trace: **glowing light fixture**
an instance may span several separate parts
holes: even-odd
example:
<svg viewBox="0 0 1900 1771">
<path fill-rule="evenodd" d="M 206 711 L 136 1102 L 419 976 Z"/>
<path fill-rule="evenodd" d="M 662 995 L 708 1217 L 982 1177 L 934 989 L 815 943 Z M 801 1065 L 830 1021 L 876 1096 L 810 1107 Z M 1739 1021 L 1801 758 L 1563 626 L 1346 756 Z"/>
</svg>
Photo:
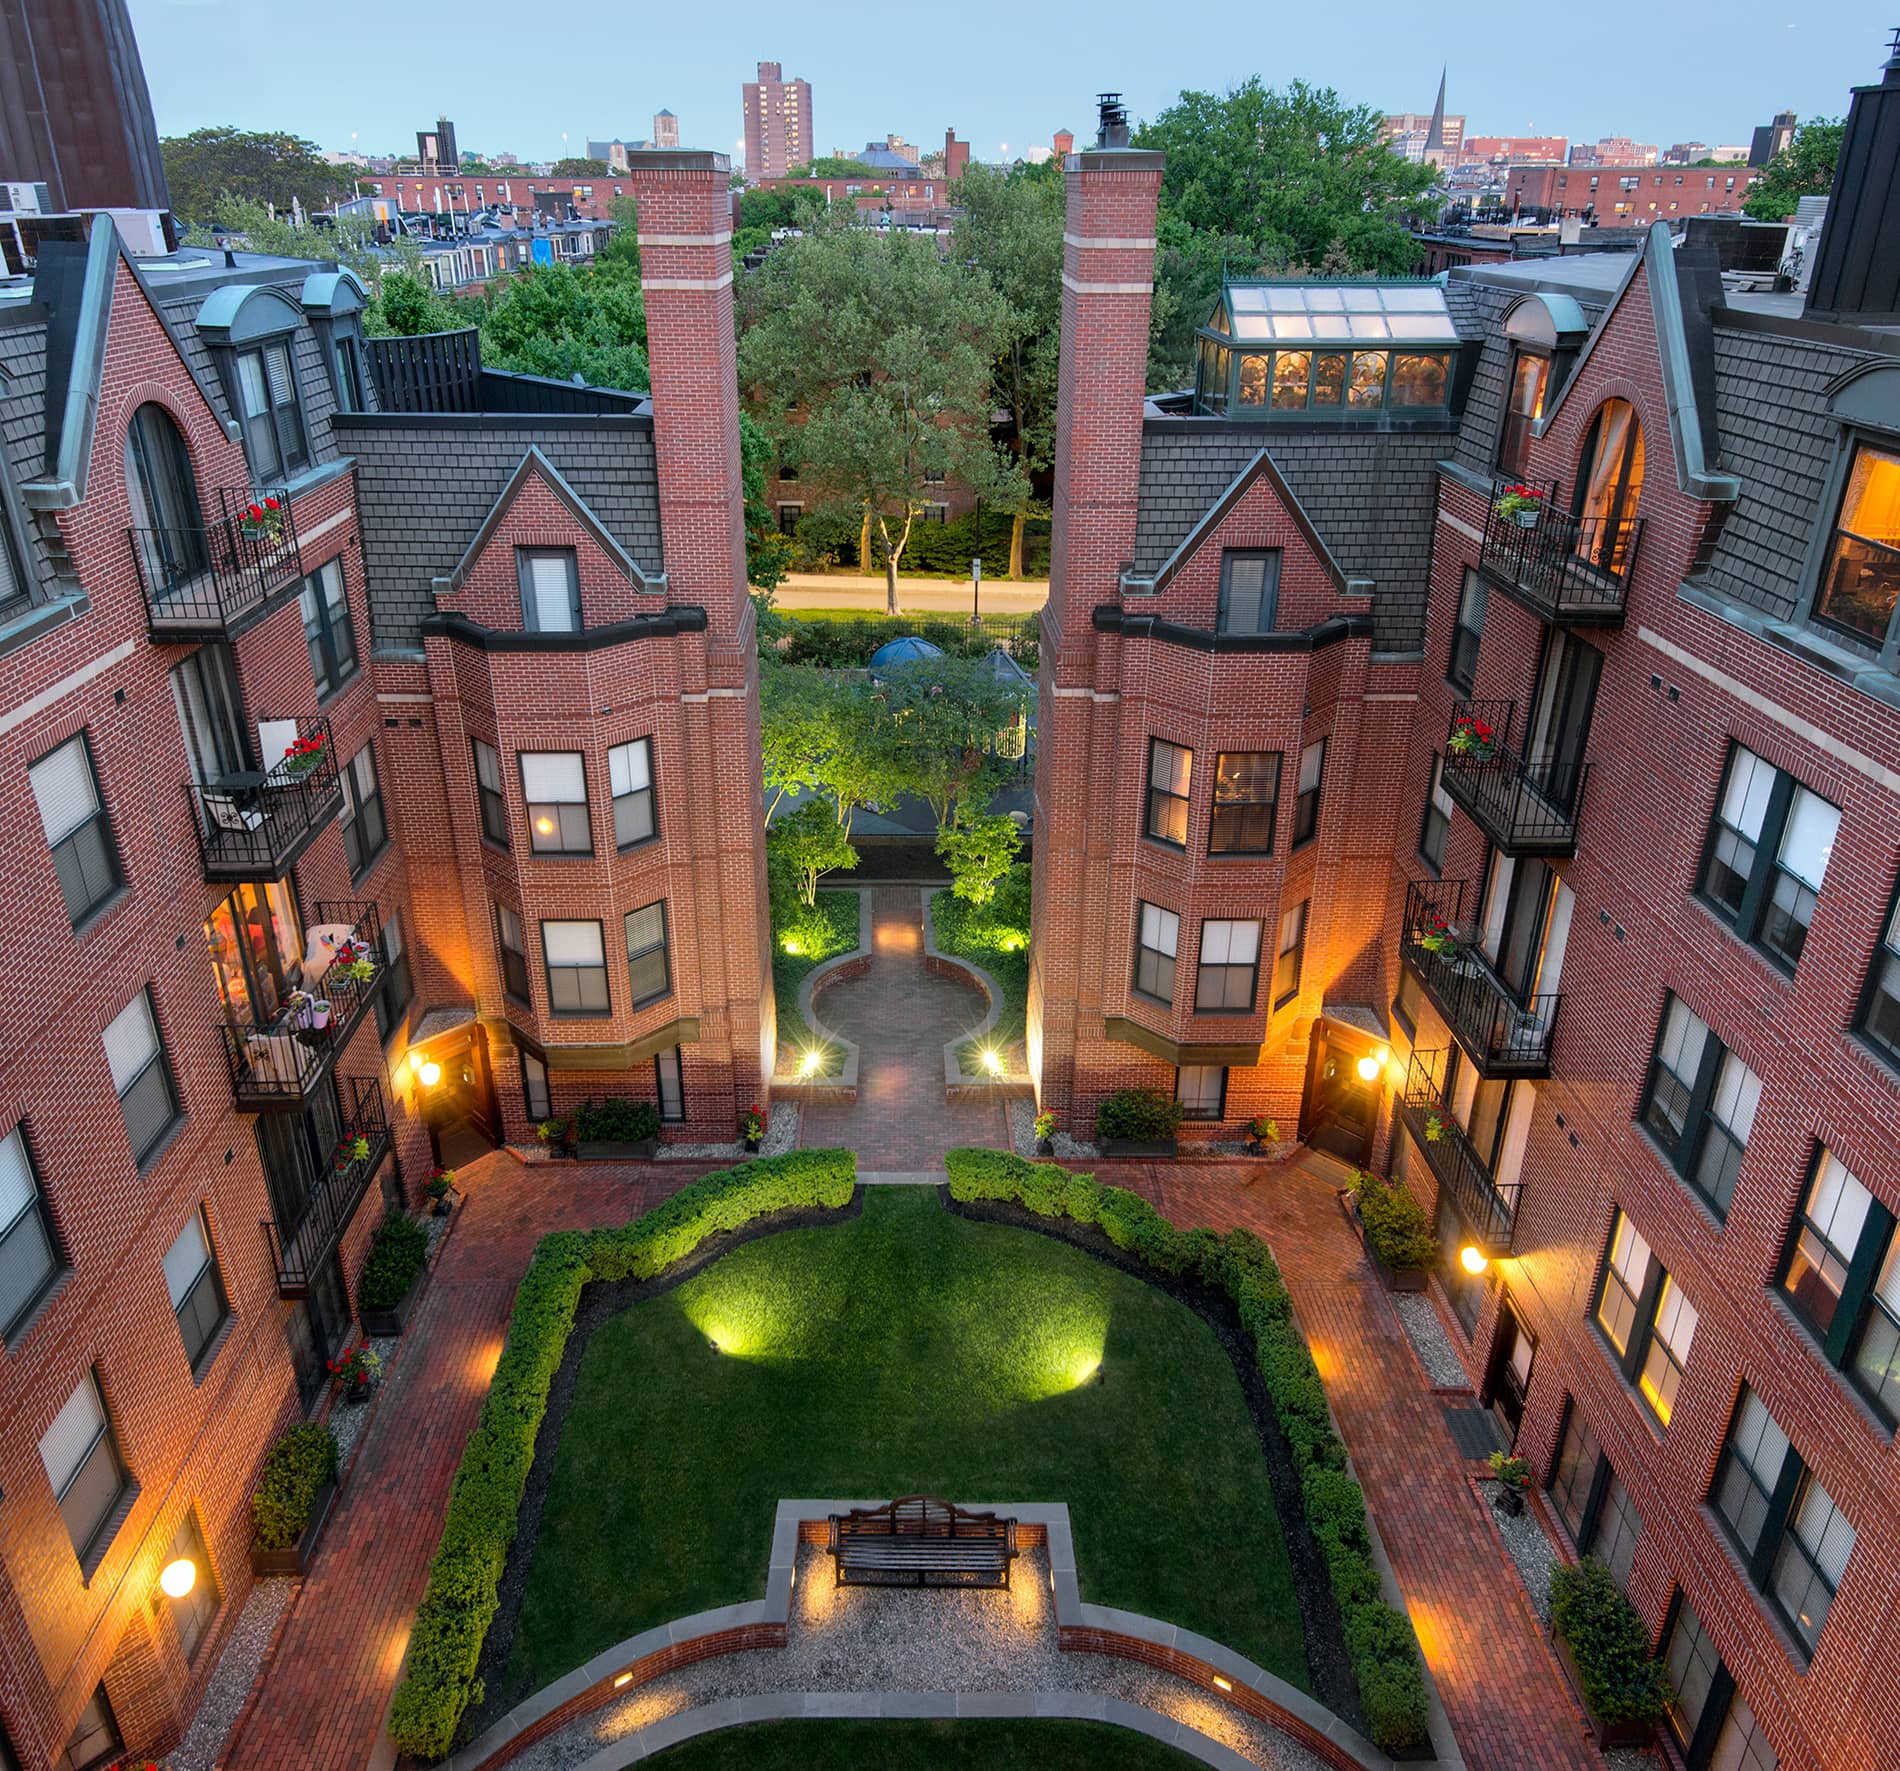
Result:
<svg viewBox="0 0 1900 1771">
<path fill-rule="evenodd" d="M 1382 1072 L 1383 1064 L 1381 1059 L 1371 1054 L 1358 1059 L 1356 1067 L 1360 1079 L 1369 1082 L 1376 1080 Z"/>
<path fill-rule="evenodd" d="M 1460 1250 L 1460 1262 L 1466 1272 L 1475 1275 L 1481 1274 L 1488 1268 L 1489 1262 L 1487 1256 L 1474 1244 L 1467 1243 Z"/>
<path fill-rule="evenodd" d="M 993 1046 L 984 1048 L 982 1052 L 983 1064 L 990 1074 L 1000 1076 L 1004 1069 L 1003 1060 L 999 1051 Z"/>
<path fill-rule="evenodd" d="M 189 1595 L 195 1584 L 197 1570 L 194 1562 L 190 1558 L 180 1557 L 167 1564 L 160 1574 L 159 1583 L 161 1590 L 171 1599 L 180 1600 Z"/>
<path fill-rule="evenodd" d="M 544 814 L 534 819 L 534 826 L 536 833 L 545 836 L 552 836 L 555 832 L 556 826 L 552 819 Z"/>
<path fill-rule="evenodd" d="M 789 935 L 783 938 L 782 945 L 786 953 L 796 955 L 801 951 L 797 938 Z"/>
<path fill-rule="evenodd" d="M 423 1062 L 416 1073 L 424 1087 L 432 1087 L 440 1080 L 442 1072 L 439 1064 L 431 1060 Z"/>
<path fill-rule="evenodd" d="M 799 1063 L 799 1075 L 808 1077 L 816 1074 L 821 1066 L 821 1054 L 815 1049 L 809 1049 L 802 1056 Z"/>
<path fill-rule="evenodd" d="M 426 1054 L 418 1049 L 411 1049 L 406 1057 L 412 1071 L 419 1072 L 427 1061 Z"/>
<path fill-rule="evenodd" d="M 1217 1674 L 1212 1677 L 1216 1688 L 1224 1692 L 1231 1692 L 1233 1687 L 1229 1679 Z"/>
<path fill-rule="evenodd" d="M 615 1689 L 623 1688 L 631 1682 L 633 1675 L 629 1670 L 616 1675 L 612 1683 Z"/>
</svg>

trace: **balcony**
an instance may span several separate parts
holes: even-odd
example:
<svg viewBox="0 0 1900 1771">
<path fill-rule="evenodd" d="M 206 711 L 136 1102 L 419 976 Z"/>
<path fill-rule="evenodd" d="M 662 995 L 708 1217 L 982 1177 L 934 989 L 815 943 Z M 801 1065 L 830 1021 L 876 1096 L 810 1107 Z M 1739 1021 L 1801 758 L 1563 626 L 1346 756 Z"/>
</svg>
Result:
<svg viewBox="0 0 1900 1771">
<path fill-rule="evenodd" d="M 1482 951 L 1478 929 L 1464 919 L 1467 882 L 1415 882 L 1408 887 L 1401 933 L 1401 956 L 1482 1076 L 1489 1078 L 1539 1078 L 1549 1075 L 1551 1043 L 1561 1001 L 1559 992 L 1520 1000 L 1498 976 Z"/>
<path fill-rule="evenodd" d="M 353 1104 L 328 1170 L 309 1179 L 304 1212 L 289 1234 L 282 1234 L 273 1219 L 262 1220 L 281 1298 L 307 1297 L 313 1276 L 336 1247 L 390 1149 L 390 1135 L 379 1084 L 375 1078 L 351 1079 Z"/>
<path fill-rule="evenodd" d="M 266 882 L 284 877 L 318 834 L 338 815 L 342 802 L 338 768 L 327 720 L 320 718 L 260 722 L 260 731 L 277 733 L 284 741 L 285 754 L 270 770 L 229 775 L 211 783 L 185 785 L 200 850 L 203 878 L 212 883 Z"/>
<path fill-rule="evenodd" d="M 1413 1053 L 1400 1106 L 1405 1123 L 1436 1178 L 1442 1194 L 1449 1199 L 1487 1255 L 1510 1253 L 1522 1182 L 1497 1185 L 1451 1109 L 1448 1096 L 1439 1079 L 1446 1070 L 1446 1051 Z"/>
<path fill-rule="evenodd" d="M 299 546 L 290 498 L 284 490 L 255 494 L 247 490 L 219 492 L 220 513 L 196 527 L 135 526 L 127 530 L 130 548 L 144 594 L 150 637 L 159 643 L 218 637 L 229 633 L 300 577 Z M 251 504 L 269 495 L 279 506 L 264 525 L 252 522 L 245 514 Z"/>
<path fill-rule="evenodd" d="M 1509 596 L 1552 625 L 1580 627 L 1620 627 L 1624 623 L 1627 585 L 1644 527 L 1642 518 L 1576 518 L 1557 510 L 1559 485 L 1552 481 L 1544 498 L 1545 509 L 1534 527 L 1526 528 L 1492 508 L 1488 511 L 1479 554 L 1480 571 Z"/>
<path fill-rule="evenodd" d="M 269 1026 L 222 1027 L 235 1104 L 240 1111 L 296 1111 L 303 1107 L 363 1021 L 385 979 L 378 906 L 367 901 L 317 901 L 301 969 L 304 985 Z M 351 963 L 339 954 L 361 948 L 363 957 Z M 363 965 L 369 966 L 369 977 L 358 975 Z"/>
<path fill-rule="evenodd" d="M 1575 854 L 1580 809 L 1590 765 L 1579 760 L 1564 760 L 1547 746 L 1528 754 L 1511 746 L 1517 704 L 1506 701 L 1455 702 L 1443 760 L 1442 784 L 1454 802 L 1465 810 L 1498 848 L 1509 855 L 1565 857 Z"/>
</svg>

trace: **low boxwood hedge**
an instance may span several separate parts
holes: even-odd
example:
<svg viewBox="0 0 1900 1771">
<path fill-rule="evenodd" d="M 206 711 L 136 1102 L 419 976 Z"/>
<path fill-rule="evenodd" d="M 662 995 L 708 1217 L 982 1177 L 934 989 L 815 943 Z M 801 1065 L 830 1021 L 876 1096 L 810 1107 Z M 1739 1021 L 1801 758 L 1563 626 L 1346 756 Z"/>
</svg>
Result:
<svg viewBox="0 0 1900 1771">
<path fill-rule="evenodd" d="M 1651 1655 L 1649 1633 L 1640 1614 L 1618 1587 L 1610 1569 L 1597 1557 L 1585 1557 L 1580 1563 L 1553 1570 L 1550 1595 L 1552 1623 L 1569 1647 L 1590 1712 L 1604 1724 L 1655 1722 L 1670 1700 L 1670 1688 L 1663 1665 Z"/>
<path fill-rule="evenodd" d="M 338 1446 L 332 1430 L 325 1425 L 299 1425 L 288 1430 L 272 1445 L 263 1462 L 252 1501 L 256 1547 L 265 1550 L 282 1550 L 293 1545 L 309 1521 L 319 1490 L 335 1476 L 338 1465 Z"/>
<path fill-rule="evenodd" d="M 1180 1230 L 1137 1194 L 1001 1151 L 959 1148 L 946 1157 L 951 1196 L 960 1201 L 1010 1201 L 1040 1215 L 1098 1223 L 1114 1244 L 1165 1275 L 1190 1276 L 1224 1290 L 1236 1308 L 1301 1477 L 1304 1517 L 1324 1556 L 1343 1621 L 1346 1644 L 1372 1741 L 1387 1753 L 1405 1752 L 1428 1741 L 1429 1705 L 1416 1638 L 1406 1615 L 1386 1603 L 1372 1553 L 1363 1492 L 1346 1469 L 1346 1456 L 1309 1349 L 1294 1322 L 1290 1297 L 1268 1247 L 1249 1231 Z"/>
<path fill-rule="evenodd" d="M 1108 1095 L 1098 1104 L 1095 1123 L 1097 1137 L 1143 1141 L 1160 1140 L 1176 1136 L 1183 1117 L 1183 1104 L 1158 1089 L 1144 1086 L 1129 1086 Z"/>
<path fill-rule="evenodd" d="M 400 1302 L 426 1262 L 428 1244 L 427 1231 L 421 1223 L 400 1213 L 390 1213 L 376 1231 L 358 1283 L 358 1308 L 388 1309 Z"/>
<path fill-rule="evenodd" d="M 623 1228 L 556 1232 L 541 1239 L 517 1293 L 502 1354 L 450 1490 L 443 1529 L 410 1636 L 406 1672 L 392 1704 L 389 1729 L 398 1751 L 433 1760 L 449 1752 L 461 1715 L 484 1694 L 477 1670 L 533 1458 L 535 1441 L 584 1286 L 592 1280 L 649 1279 L 697 1247 L 704 1238 L 777 1210 L 806 1207 L 840 1208 L 849 1202 L 855 1182 L 855 1156 L 847 1149 L 796 1151 L 705 1176 Z"/>
<path fill-rule="evenodd" d="M 662 1122 L 658 1107 L 653 1102 L 620 1097 L 609 1097 L 602 1101 L 588 1100 L 576 1112 L 576 1133 L 580 1142 L 620 1142 L 637 1143 L 659 1136 Z"/>
</svg>

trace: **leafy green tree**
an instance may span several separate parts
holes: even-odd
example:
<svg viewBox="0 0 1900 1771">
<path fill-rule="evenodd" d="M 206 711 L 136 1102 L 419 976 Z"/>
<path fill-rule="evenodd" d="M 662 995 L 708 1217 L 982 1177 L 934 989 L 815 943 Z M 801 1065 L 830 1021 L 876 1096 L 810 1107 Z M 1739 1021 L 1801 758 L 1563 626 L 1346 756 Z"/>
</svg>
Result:
<svg viewBox="0 0 1900 1771">
<path fill-rule="evenodd" d="M 833 156 L 820 156 L 805 165 L 789 168 L 785 176 L 789 178 L 810 178 L 829 179 L 878 176 L 873 168 L 855 159 Z"/>
<path fill-rule="evenodd" d="M 649 386 L 644 305 L 638 280 L 557 263 L 525 270 L 496 289 L 481 323 L 484 361 L 490 367 L 564 380 L 577 376 L 592 386 L 644 393 Z"/>
<path fill-rule="evenodd" d="M 771 800 L 768 817 L 787 795 L 814 794 L 848 835 L 856 811 L 871 805 L 893 805 L 908 789 L 908 760 L 900 752 L 897 729 L 883 703 L 860 682 L 804 667 L 767 664 L 761 671 L 761 721 L 765 785 Z"/>
<path fill-rule="evenodd" d="M 595 257 L 595 268 L 610 274 L 627 275 L 637 279 L 640 271 L 640 253 L 637 235 L 637 204 L 632 197 L 622 196 L 611 199 L 608 208 L 608 217 L 615 225 L 614 231 Z"/>
<path fill-rule="evenodd" d="M 582 157 L 568 157 L 556 161 L 551 168 L 551 177 L 606 177 L 609 173 L 609 166 L 607 162 L 597 159 Z"/>
<path fill-rule="evenodd" d="M 353 169 L 324 162 L 314 142 L 279 132 L 245 132 L 230 126 L 211 126 L 180 136 L 162 138 L 160 145 L 170 197 L 176 215 L 188 221 L 207 222 L 213 219 L 220 198 L 228 197 L 288 211 L 295 200 L 308 210 L 324 206 L 352 188 Z"/>
<path fill-rule="evenodd" d="M 822 801 L 814 799 L 805 801 L 772 825 L 767 832 L 767 850 L 775 850 L 796 881 L 799 900 L 808 908 L 814 907 L 819 880 L 830 871 L 855 868 L 859 856 L 847 833 Z"/>
<path fill-rule="evenodd" d="M 389 270 L 383 273 L 364 315 L 365 331 L 372 336 L 392 335 L 411 336 L 459 329 L 479 324 L 486 309 L 480 298 L 447 296 L 436 291 L 421 270 Z"/>
<path fill-rule="evenodd" d="M 952 894 L 983 910 L 992 904 L 999 884 L 1009 872 L 1022 845 L 1021 831 L 1008 814 L 973 813 L 960 804 L 951 823 L 939 829 L 935 846 L 937 854 L 945 860 L 952 874 Z"/>
<path fill-rule="evenodd" d="M 896 575 L 914 524 L 941 476 L 961 479 L 991 501 L 1009 506 L 1027 494 L 1021 468 L 989 438 L 992 368 L 1013 322 L 1008 305 L 983 273 L 939 254 L 934 242 L 902 231 L 887 233 L 827 222 L 776 250 L 740 287 L 740 394 L 770 437 L 780 462 L 796 462 L 835 500 L 859 510 L 882 546 L 889 612 L 897 612 Z"/>
<path fill-rule="evenodd" d="M 1830 193 L 1842 143 L 1844 120 L 1817 118 L 1797 126 L 1786 148 L 1774 157 L 1751 184 L 1743 205 L 1745 213 L 1755 220 L 1773 222 L 1785 220 L 1794 213 L 1799 198 Z"/>
<path fill-rule="evenodd" d="M 774 454 L 771 442 L 762 427 L 748 414 L 741 412 L 739 421 L 748 585 L 769 598 L 789 570 L 794 550 L 793 538 L 781 533 L 767 498 L 766 472 Z"/>
<path fill-rule="evenodd" d="M 967 659 L 945 655 L 900 665 L 881 678 L 877 697 L 891 726 L 901 787 L 930 805 L 940 829 L 952 823 L 965 804 L 984 809 L 1004 780 L 1026 706 L 1022 690 L 999 679 L 983 658 Z"/>
</svg>

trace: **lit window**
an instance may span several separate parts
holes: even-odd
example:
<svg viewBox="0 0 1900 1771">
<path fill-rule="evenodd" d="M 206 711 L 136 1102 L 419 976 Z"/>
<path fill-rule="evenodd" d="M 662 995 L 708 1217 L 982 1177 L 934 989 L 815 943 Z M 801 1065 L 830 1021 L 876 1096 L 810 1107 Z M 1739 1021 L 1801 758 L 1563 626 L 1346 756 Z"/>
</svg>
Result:
<svg viewBox="0 0 1900 1771">
<path fill-rule="evenodd" d="M 1661 1424 L 1666 1427 L 1671 1419 L 1698 1318 L 1697 1312 L 1672 1276 L 1664 1275 L 1649 1343 L 1637 1386 Z"/>
<path fill-rule="evenodd" d="M 1271 854 L 1282 760 L 1279 752 L 1218 753 L 1217 757 L 1209 845 L 1210 854 Z"/>
<path fill-rule="evenodd" d="M 1193 754 L 1191 750 L 1156 738 L 1150 741 L 1146 829 L 1147 837 L 1178 848 L 1185 846 L 1188 822 L 1190 785 Z"/>
<path fill-rule="evenodd" d="M 1825 1147 L 1818 1152 L 1814 1174 L 1794 1224 L 1780 1282 L 1783 1293 L 1830 1363 L 1846 1373 L 1889 1422 L 1900 1421 L 1900 1241 L 1894 1237 L 1894 1215 Z"/>
<path fill-rule="evenodd" d="M 1814 617 L 1878 646 L 1889 636 L 1900 591 L 1900 454 L 1863 444 L 1856 449 L 1836 524 L 1822 569 L 1814 606 Z"/>
<path fill-rule="evenodd" d="M 593 846 L 583 758 L 581 752 L 521 752 L 518 756 L 533 854 L 592 854 Z"/>
<path fill-rule="evenodd" d="M 1628 1354 L 1652 1258 L 1648 1245 L 1624 1213 L 1619 1212 L 1613 1232 L 1596 1318 L 1606 1338 L 1619 1355 Z"/>
</svg>

